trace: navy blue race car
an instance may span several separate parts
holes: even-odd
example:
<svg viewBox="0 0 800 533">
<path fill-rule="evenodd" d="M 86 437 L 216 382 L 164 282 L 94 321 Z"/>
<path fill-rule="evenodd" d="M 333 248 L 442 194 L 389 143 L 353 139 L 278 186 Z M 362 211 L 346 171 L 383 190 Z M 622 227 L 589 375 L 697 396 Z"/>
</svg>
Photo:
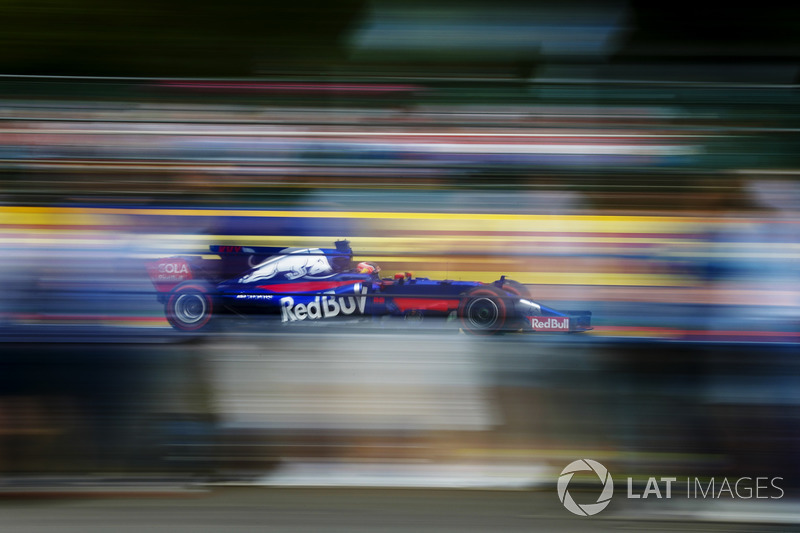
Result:
<svg viewBox="0 0 800 533">
<path fill-rule="evenodd" d="M 211 245 L 210 250 L 221 259 L 207 259 L 197 256 L 179 256 L 157 260 L 148 264 L 148 270 L 169 323 L 178 331 L 195 332 L 209 328 L 220 315 L 248 316 L 265 314 L 280 318 L 282 323 L 303 323 L 308 321 L 389 316 L 420 319 L 439 316 L 459 319 L 462 330 L 475 334 L 492 334 L 519 330 L 576 332 L 591 330 L 591 311 L 559 311 L 534 302 L 525 286 L 503 277 L 492 283 L 446 280 L 433 280 L 402 272 L 390 278 L 382 278 L 377 264 L 369 262 L 354 263 L 352 250 L 347 240 L 335 242 L 335 248 L 283 248 Z"/>
</svg>

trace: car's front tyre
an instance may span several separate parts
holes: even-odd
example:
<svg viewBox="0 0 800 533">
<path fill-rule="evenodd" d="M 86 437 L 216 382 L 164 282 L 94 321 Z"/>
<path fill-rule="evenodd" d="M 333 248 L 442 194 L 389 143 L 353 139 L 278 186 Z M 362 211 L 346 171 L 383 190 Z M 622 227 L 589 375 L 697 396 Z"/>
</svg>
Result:
<svg viewBox="0 0 800 533">
<path fill-rule="evenodd" d="M 511 294 L 525 299 L 531 300 L 532 296 L 527 286 L 514 280 L 509 279 L 505 279 L 501 287 L 502 289 Z"/>
<path fill-rule="evenodd" d="M 214 300 L 211 288 L 208 284 L 192 281 L 188 281 L 176 286 L 170 294 L 165 305 L 165 312 L 167 320 L 173 328 L 180 331 L 195 332 L 206 330 L 210 327 L 215 310 Z"/>
<path fill-rule="evenodd" d="M 509 320 L 511 307 L 507 293 L 494 287 L 488 286 L 475 287 L 463 295 L 458 310 L 458 315 L 461 321 L 462 329 L 467 332 L 478 335 L 488 335 L 503 332 Z"/>
</svg>

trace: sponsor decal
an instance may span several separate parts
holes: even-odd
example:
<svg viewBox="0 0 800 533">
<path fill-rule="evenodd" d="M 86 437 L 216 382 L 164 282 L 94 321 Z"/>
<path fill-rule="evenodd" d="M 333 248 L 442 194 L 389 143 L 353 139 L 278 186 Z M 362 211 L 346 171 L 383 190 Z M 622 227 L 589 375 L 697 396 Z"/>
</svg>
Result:
<svg viewBox="0 0 800 533">
<path fill-rule="evenodd" d="M 174 274 L 185 274 L 189 272 L 188 266 L 184 263 L 162 263 L 158 265 L 158 269 L 159 273 Z"/>
<path fill-rule="evenodd" d="M 294 298 L 289 296 L 280 298 L 279 302 L 281 309 L 281 322 L 288 322 L 300 321 L 308 319 L 312 320 L 335 317 L 340 315 L 364 314 L 365 309 L 367 288 L 356 285 L 354 292 L 357 296 L 316 296 L 313 301 L 306 304 L 295 304 Z"/>
<path fill-rule="evenodd" d="M 177 282 L 192 279 L 191 269 L 185 261 L 181 260 L 172 260 L 170 261 L 164 261 L 157 263 L 155 269 L 151 269 L 151 275 L 154 281 L 159 282 Z"/>
<path fill-rule="evenodd" d="M 240 253 L 242 250 L 242 246 L 219 246 L 218 249 L 218 253 Z"/>
<path fill-rule="evenodd" d="M 530 317 L 532 329 L 539 331 L 570 331 L 569 321 L 569 317 L 535 317 Z"/>
</svg>

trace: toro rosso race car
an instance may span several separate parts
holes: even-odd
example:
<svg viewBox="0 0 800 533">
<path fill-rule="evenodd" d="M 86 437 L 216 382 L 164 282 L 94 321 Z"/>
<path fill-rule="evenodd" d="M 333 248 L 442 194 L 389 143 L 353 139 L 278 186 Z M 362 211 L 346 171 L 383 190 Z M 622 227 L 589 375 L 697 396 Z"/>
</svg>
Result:
<svg viewBox="0 0 800 533">
<path fill-rule="evenodd" d="M 368 262 L 354 263 L 349 241 L 337 241 L 334 248 L 282 248 L 211 245 L 210 250 L 222 259 L 207 259 L 197 256 L 176 256 L 147 263 L 148 271 L 169 322 L 178 331 L 195 332 L 209 328 L 220 315 L 247 316 L 265 314 L 280 318 L 282 323 L 307 323 L 311 321 L 398 316 L 417 320 L 437 316 L 459 319 L 462 330 L 475 334 L 492 334 L 518 330 L 572 332 L 591 330 L 591 311 L 557 311 L 533 301 L 525 285 L 503 277 L 492 283 L 432 279 L 415 277 L 410 273 L 401 273 L 389 278 L 381 278 L 379 265 Z"/>
</svg>

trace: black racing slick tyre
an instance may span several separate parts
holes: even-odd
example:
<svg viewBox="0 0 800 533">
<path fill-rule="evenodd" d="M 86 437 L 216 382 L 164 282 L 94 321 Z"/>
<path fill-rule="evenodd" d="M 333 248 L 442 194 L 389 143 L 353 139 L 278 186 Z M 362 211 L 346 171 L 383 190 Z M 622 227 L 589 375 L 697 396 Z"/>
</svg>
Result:
<svg viewBox="0 0 800 533">
<path fill-rule="evenodd" d="M 197 332 L 209 329 L 215 312 L 215 303 L 210 286 L 204 283 L 192 281 L 187 281 L 175 287 L 168 296 L 165 306 L 165 312 L 167 320 L 174 329 L 186 332 Z"/>
<path fill-rule="evenodd" d="M 500 333 L 506 329 L 506 325 L 509 320 L 511 311 L 511 305 L 508 294 L 498 288 L 488 285 L 473 288 L 464 294 L 458 308 L 458 314 L 462 328 L 465 332 L 477 335 L 488 335 Z"/>
<path fill-rule="evenodd" d="M 502 289 L 509 293 L 520 297 L 529 300 L 533 297 L 527 287 L 521 283 L 514 280 L 506 279 L 503 282 Z"/>
</svg>

